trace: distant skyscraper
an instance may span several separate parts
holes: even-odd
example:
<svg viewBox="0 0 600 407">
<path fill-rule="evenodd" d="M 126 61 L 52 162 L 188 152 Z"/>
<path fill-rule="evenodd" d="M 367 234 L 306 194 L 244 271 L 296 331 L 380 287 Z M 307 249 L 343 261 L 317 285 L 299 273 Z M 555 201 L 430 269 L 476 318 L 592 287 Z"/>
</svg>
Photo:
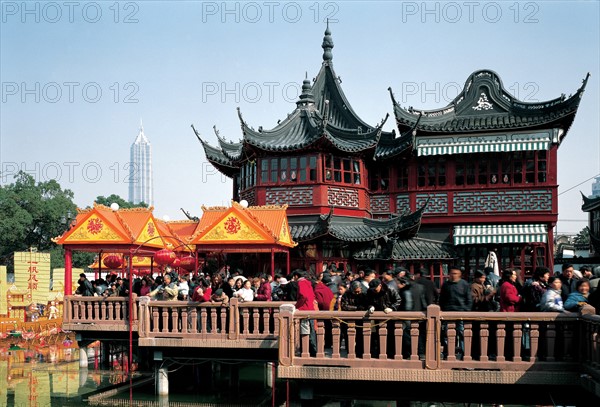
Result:
<svg viewBox="0 0 600 407">
<path fill-rule="evenodd" d="M 596 177 L 595 181 L 592 185 L 592 197 L 600 197 L 600 177 Z"/>
<path fill-rule="evenodd" d="M 134 142 L 131 146 L 130 152 L 129 201 L 135 204 L 143 202 L 150 206 L 154 205 L 153 198 L 152 155 L 151 154 L 151 146 L 144 133 L 142 122 L 140 120 L 140 127 L 139 132 Z"/>
</svg>

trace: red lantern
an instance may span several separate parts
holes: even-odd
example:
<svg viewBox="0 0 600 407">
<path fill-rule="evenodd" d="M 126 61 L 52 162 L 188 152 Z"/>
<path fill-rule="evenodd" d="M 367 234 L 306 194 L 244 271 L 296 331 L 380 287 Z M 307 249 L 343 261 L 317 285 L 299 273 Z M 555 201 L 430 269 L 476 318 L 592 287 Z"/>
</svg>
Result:
<svg viewBox="0 0 600 407">
<path fill-rule="evenodd" d="M 187 256 L 182 258 L 181 257 L 179 267 L 185 269 L 183 270 L 192 271 L 195 269 L 196 261 L 195 257 L 191 256 Z"/>
<path fill-rule="evenodd" d="M 154 261 L 158 264 L 163 266 L 170 265 L 171 265 L 176 258 L 176 257 L 175 253 L 171 250 L 167 249 L 162 249 L 155 253 L 154 257 Z"/>
<path fill-rule="evenodd" d="M 110 269 L 117 269 L 121 267 L 123 263 L 122 258 L 120 255 L 112 254 L 107 256 L 103 259 L 103 264 Z"/>
<path fill-rule="evenodd" d="M 171 265 L 176 268 L 180 266 L 180 260 L 179 258 L 175 258 L 175 259 L 172 263 Z"/>
</svg>

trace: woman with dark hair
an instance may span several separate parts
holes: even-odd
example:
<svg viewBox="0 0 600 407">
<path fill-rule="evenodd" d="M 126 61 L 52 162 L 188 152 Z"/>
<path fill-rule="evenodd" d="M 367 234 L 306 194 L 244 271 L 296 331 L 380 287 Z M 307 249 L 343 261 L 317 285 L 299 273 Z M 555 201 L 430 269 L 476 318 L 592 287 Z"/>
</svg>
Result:
<svg viewBox="0 0 600 407">
<path fill-rule="evenodd" d="M 518 274 L 516 270 L 512 269 L 506 269 L 503 273 L 500 288 L 500 312 L 514 312 L 518 311 L 522 302 L 522 298 L 519 294 L 516 285 Z"/>
<path fill-rule="evenodd" d="M 546 267 L 537 267 L 533 274 L 533 278 L 527 281 L 523 289 L 523 305 L 521 308 L 522 311 L 531 312 L 535 312 L 540 311 L 540 305 L 543 295 L 548 288 L 547 282 L 548 282 L 550 275 L 550 270 Z"/>
</svg>

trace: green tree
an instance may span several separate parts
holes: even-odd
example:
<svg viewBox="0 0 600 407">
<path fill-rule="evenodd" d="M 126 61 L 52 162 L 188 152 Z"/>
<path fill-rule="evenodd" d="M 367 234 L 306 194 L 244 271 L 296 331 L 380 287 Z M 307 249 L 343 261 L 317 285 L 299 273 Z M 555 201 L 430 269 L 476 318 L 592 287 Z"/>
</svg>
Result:
<svg viewBox="0 0 600 407">
<path fill-rule="evenodd" d="M 125 200 L 118 195 L 114 194 L 109 195 L 111 196 L 106 197 L 102 196 L 98 196 L 95 200 L 96 203 L 109 207 L 113 203 L 117 203 L 121 209 L 122 208 L 126 209 L 129 208 L 142 207 L 147 208 L 149 204 L 142 202 L 138 204 L 134 204 Z"/>
<path fill-rule="evenodd" d="M 590 243 L 590 232 L 588 227 L 585 227 L 575 236 L 574 241 L 575 244 L 585 244 L 589 245 Z"/>
<path fill-rule="evenodd" d="M 12 268 L 12 256 L 14 251 L 24 251 L 34 246 L 39 251 L 51 251 L 56 249 L 56 245 L 51 239 L 61 235 L 67 228 L 70 222 L 76 215 L 76 206 L 73 202 L 73 192 L 67 189 L 63 190 L 56 180 L 36 183 L 32 176 L 20 171 L 15 177 L 15 182 L 4 186 L 0 186 L 0 264 L 5 264 Z M 62 267 L 65 259 L 52 257 L 52 267 Z"/>
</svg>

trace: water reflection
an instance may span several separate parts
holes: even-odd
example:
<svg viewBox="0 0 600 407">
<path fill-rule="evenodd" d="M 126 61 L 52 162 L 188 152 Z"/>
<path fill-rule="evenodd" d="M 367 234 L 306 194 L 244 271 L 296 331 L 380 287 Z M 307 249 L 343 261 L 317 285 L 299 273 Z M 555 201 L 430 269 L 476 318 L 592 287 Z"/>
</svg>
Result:
<svg viewBox="0 0 600 407">
<path fill-rule="evenodd" d="M 0 348 L 0 406 L 31 407 L 66 406 L 79 406 L 83 404 L 82 397 L 99 389 L 105 388 L 128 380 L 128 376 L 120 370 L 116 371 L 107 371 L 79 369 L 79 349 L 71 346 L 65 347 L 65 343 L 34 349 L 23 349 L 16 345 Z M 92 348 L 90 352 L 92 357 L 96 349 Z"/>
</svg>

